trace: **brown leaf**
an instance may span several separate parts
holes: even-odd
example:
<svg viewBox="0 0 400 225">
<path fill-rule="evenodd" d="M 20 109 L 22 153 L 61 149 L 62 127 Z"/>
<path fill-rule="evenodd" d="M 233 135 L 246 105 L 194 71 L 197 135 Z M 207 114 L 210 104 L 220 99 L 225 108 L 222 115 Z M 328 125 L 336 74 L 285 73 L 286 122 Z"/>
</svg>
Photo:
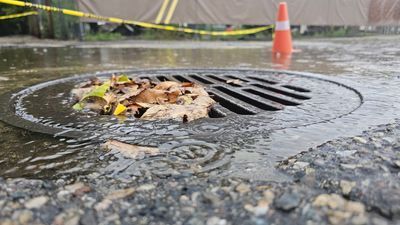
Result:
<svg viewBox="0 0 400 225">
<path fill-rule="evenodd" d="M 140 105 L 136 104 L 130 104 L 132 105 L 128 105 L 127 108 L 127 114 L 129 114 L 134 115 L 138 113 L 140 108 L 142 108 Z"/>
<path fill-rule="evenodd" d="M 149 108 L 156 105 L 158 104 L 152 104 L 140 102 L 136 102 L 135 104 L 136 104 L 143 108 Z"/>
<path fill-rule="evenodd" d="M 76 101 L 80 101 L 84 96 L 92 91 L 95 87 L 96 86 L 92 86 L 88 87 L 80 88 L 75 88 L 71 90 L 71 93 L 73 97 Z"/>
<path fill-rule="evenodd" d="M 141 153 L 152 155 L 156 155 L 160 153 L 159 149 L 154 147 L 150 147 L 134 145 L 125 143 L 115 140 L 108 140 L 107 142 L 103 144 L 103 147 L 112 150 L 119 152 L 126 157 L 131 158 L 135 158 Z"/>
<path fill-rule="evenodd" d="M 169 103 L 176 103 L 178 98 L 178 96 L 182 95 L 181 94 L 181 91 L 177 89 L 173 90 L 175 91 L 171 91 L 167 92 L 168 100 Z"/>
<path fill-rule="evenodd" d="M 173 104 L 169 105 L 156 105 L 150 108 L 142 115 L 141 119 L 148 120 L 172 119 L 184 121 L 184 117 L 186 121 L 191 121 L 196 119 L 203 118 L 208 116 L 208 109 L 204 107 L 201 107 L 193 105 L 178 105 Z"/>
<path fill-rule="evenodd" d="M 152 84 L 148 79 L 143 79 L 137 78 L 133 81 L 137 84 L 143 89 L 146 89 L 151 88 Z"/>
<path fill-rule="evenodd" d="M 194 83 L 193 87 L 191 87 L 185 88 L 185 93 L 189 92 L 191 94 L 195 94 L 200 96 L 200 95 L 204 96 L 208 96 L 208 94 L 204 89 L 202 86 L 195 84 Z"/>
<path fill-rule="evenodd" d="M 101 112 L 106 104 L 107 106 L 107 102 L 104 98 L 93 96 L 91 97 L 85 98 L 84 103 L 84 108 L 89 110 Z"/>
<path fill-rule="evenodd" d="M 190 82 L 183 82 L 182 84 L 181 82 L 181 87 L 193 87 L 194 85 L 194 83 Z"/>
<path fill-rule="evenodd" d="M 199 106 L 205 107 L 209 109 L 215 104 L 215 101 L 207 95 L 208 96 L 206 96 L 200 95 L 202 96 L 198 96 L 193 102 L 194 105 Z"/>
<path fill-rule="evenodd" d="M 90 81 L 83 83 L 80 85 L 80 88 L 86 88 L 97 85 L 98 86 L 100 86 L 102 83 L 100 79 L 96 77 L 92 77 L 91 79 L 90 77 Z"/>
<path fill-rule="evenodd" d="M 136 88 L 133 88 L 129 89 L 125 89 L 124 95 L 119 96 L 119 101 L 122 101 L 128 99 L 132 97 L 134 97 L 140 94 L 143 90 L 142 88 L 140 89 Z"/>
<path fill-rule="evenodd" d="M 163 103 L 167 101 L 168 101 L 168 95 L 165 91 L 161 90 L 149 89 L 147 89 L 143 91 L 138 95 L 134 98 L 135 103 L 136 102 L 151 103 Z"/>
<path fill-rule="evenodd" d="M 117 97 L 114 93 L 108 92 L 104 95 L 103 99 L 108 103 L 106 104 L 112 104 L 116 102 L 117 101 Z"/>
<path fill-rule="evenodd" d="M 125 94 L 129 93 L 138 89 L 139 89 L 139 85 L 135 84 L 126 84 L 121 86 L 124 86 L 119 90 Z"/>
<path fill-rule="evenodd" d="M 162 82 L 158 84 L 154 87 L 154 89 L 159 90 L 166 90 L 164 91 L 170 90 L 170 89 L 179 87 L 180 85 L 179 83 L 172 81 L 166 81 Z"/>
<path fill-rule="evenodd" d="M 168 119 L 172 119 L 184 121 L 192 121 L 201 118 L 208 117 L 208 113 L 210 109 L 216 102 L 208 96 L 199 96 L 194 100 L 192 104 L 186 105 L 169 104 L 163 105 L 155 105 L 149 108 L 141 117 L 141 119 L 147 120 Z"/>
</svg>

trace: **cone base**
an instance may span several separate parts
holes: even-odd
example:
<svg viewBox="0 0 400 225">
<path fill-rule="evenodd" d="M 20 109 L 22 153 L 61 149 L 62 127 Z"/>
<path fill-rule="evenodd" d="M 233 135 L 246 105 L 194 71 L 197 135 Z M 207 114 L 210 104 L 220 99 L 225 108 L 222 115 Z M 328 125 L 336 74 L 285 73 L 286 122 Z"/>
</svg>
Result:
<svg viewBox="0 0 400 225">
<path fill-rule="evenodd" d="M 272 52 L 287 54 L 289 54 L 293 52 L 292 41 L 291 33 L 290 30 L 288 31 L 277 31 L 275 32 L 275 36 L 273 44 Z"/>
</svg>

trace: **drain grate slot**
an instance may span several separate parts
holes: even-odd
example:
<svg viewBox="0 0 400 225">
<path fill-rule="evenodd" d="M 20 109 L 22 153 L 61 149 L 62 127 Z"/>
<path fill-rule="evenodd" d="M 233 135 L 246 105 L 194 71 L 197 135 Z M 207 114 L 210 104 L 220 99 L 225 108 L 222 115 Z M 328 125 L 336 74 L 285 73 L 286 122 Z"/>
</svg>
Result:
<svg viewBox="0 0 400 225">
<path fill-rule="evenodd" d="M 173 75 L 172 77 L 181 82 L 191 82 L 191 81 L 182 76 L 178 75 Z"/>
<path fill-rule="evenodd" d="M 208 75 L 206 76 L 217 81 L 224 83 L 226 83 L 227 80 L 224 79 L 220 77 L 212 75 Z"/>
<path fill-rule="evenodd" d="M 263 83 L 272 84 L 276 84 L 279 82 L 269 80 L 262 78 L 255 77 L 251 76 L 249 76 L 249 78 Z"/>
<path fill-rule="evenodd" d="M 214 83 L 202 77 L 195 75 L 189 75 L 189 77 L 190 77 L 198 81 L 199 81 L 204 84 L 214 84 Z"/>
<path fill-rule="evenodd" d="M 163 76 L 156 76 L 157 79 L 162 82 L 165 81 L 169 81 L 169 79 L 167 77 Z"/>
<path fill-rule="evenodd" d="M 274 101 L 287 106 L 291 106 L 300 105 L 301 103 L 296 101 L 293 99 L 288 99 L 287 97 L 281 96 L 277 96 L 277 94 L 275 93 L 262 92 L 252 89 L 244 89 L 243 91 L 256 95 L 269 100 Z"/>
<path fill-rule="evenodd" d="M 221 109 L 220 110 L 218 106 L 213 106 L 215 107 L 211 108 L 208 114 L 210 118 L 221 118 L 226 117 L 226 115 Z"/>
<path fill-rule="evenodd" d="M 253 86 L 255 86 L 259 88 L 271 91 L 284 95 L 295 98 L 295 99 L 304 100 L 310 99 L 310 97 L 305 95 L 299 94 L 292 91 L 286 90 L 284 90 L 278 87 L 266 86 L 258 84 L 253 84 Z"/>
<path fill-rule="evenodd" d="M 310 90 L 295 86 L 289 85 L 283 85 L 281 86 L 295 91 L 302 92 L 310 92 Z"/>
<path fill-rule="evenodd" d="M 271 111 L 275 111 L 283 109 L 282 105 L 270 102 L 272 103 L 270 104 L 254 99 L 247 96 L 231 90 L 227 89 L 228 88 L 218 86 L 214 88 L 230 96 L 245 102 L 253 106 L 264 110 Z"/>
<path fill-rule="evenodd" d="M 239 80 L 243 82 L 248 82 L 250 81 L 240 78 L 239 78 L 235 76 L 230 75 L 226 75 L 226 77 L 231 78 L 229 79 Z"/>
<path fill-rule="evenodd" d="M 140 76 L 139 79 L 145 79 L 151 81 L 153 80 L 149 77 L 145 76 Z"/>
<path fill-rule="evenodd" d="M 217 81 L 222 82 L 222 83 L 227 84 L 231 86 L 238 87 L 242 87 L 242 85 L 233 83 L 233 82 L 228 83 L 228 80 L 224 79 L 223 78 L 211 75 L 208 75 L 206 76 Z M 232 75 L 231 77 L 233 77 Z"/>
<path fill-rule="evenodd" d="M 209 92 L 210 97 L 214 99 L 217 102 L 223 107 L 234 113 L 242 115 L 254 115 L 257 113 L 252 111 L 251 111 L 242 106 L 241 106 L 236 103 L 232 101 L 222 97 L 212 92 Z"/>
</svg>

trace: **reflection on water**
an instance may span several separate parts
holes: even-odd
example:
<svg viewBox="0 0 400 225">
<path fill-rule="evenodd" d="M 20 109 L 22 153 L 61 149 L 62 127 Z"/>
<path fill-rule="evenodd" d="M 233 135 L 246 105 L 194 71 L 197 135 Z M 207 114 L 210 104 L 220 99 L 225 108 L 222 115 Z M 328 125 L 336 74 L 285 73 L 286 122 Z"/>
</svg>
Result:
<svg viewBox="0 0 400 225">
<path fill-rule="evenodd" d="M 56 175 L 98 171 L 113 176 L 121 177 L 141 174 L 141 171 L 151 168 L 159 175 L 176 173 L 177 168 L 168 164 L 172 161 L 181 166 L 177 172 L 193 172 L 205 170 L 215 173 L 266 179 L 278 179 L 273 170 L 274 163 L 269 160 L 279 150 L 279 157 L 285 157 L 333 138 L 357 134 L 373 125 L 388 122 L 399 114 L 399 101 L 395 97 L 400 83 L 398 59 L 400 55 L 400 47 L 396 38 L 382 38 L 303 41 L 296 43 L 296 48 L 301 49 L 301 53 L 295 53 L 290 57 L 276 57 L 265 47 L 251 48 L 218 48 L 218 43 L 212 48 L 180 48 L 177 42 L 169 48 L 84 48 L 70 47 L 48 48 L 0 48 L 0 94 L 45 81 L 82 73 L 118 69 L 169 68 L 208 68 L 212 67 L 285 69 L 326 74 L 349 80 L 368 97 L 362 110 L 354 112 L 351 116 L 327 122 L 300 128 L 294 128 L 261 133 L 247 136 L 243 132 L 243 137 L 233 141 L 235 145 L 199 144 L 208 140 L 198 140 L 196 144 L 180 146 L 186 142 L 184 133 L 181 138 L 163 136 L 163 143 L 173 143 L 172 152 L 163 157 L 145 158 L 137 162 L 109 155 L 99 148 L 98 144 L 50 137 L 45 135 L 35 134 L 0 123 L 0 176 L 52 177 Z M 215 124 L 195 124 L 188 128 L 188 132 L 211 133 L 225 139 L 225 131 Z M 200 166 L 188 167 L 191 157 L 202 161 Z M 149 144 L 147 140 L 140 140 L 140 144 Z M 251 123 L 243 123 L 251 130 Z M 227 162 L 227 152 L 231 156 Z M 151 127 L 155 133 L 160 131 Z M 214 163 L 207 164 L 208 160 Z"/>
<path fill-rule="evenodd" d="M 273 64 L 273 68 L 275 69 L 286 70 L 290 69 L 292 54 L 288 54 L 272 53 L 272 60 L 271 60 Z"/>
</svg>

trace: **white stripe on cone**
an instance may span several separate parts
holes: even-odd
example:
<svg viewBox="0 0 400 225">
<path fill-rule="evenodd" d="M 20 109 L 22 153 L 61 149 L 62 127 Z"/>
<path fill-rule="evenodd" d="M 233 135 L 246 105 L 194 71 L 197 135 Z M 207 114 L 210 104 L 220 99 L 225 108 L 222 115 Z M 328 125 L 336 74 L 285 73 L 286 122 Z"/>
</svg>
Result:
<svg viewBox="0 0 400 225">
<path fill-rule="evenodd" d="M 275 30 L 278 31 L 285 31 L 290 30 L 290 25 L 289 21 L 277 21 L 276 23 Z"/>
</svg>

